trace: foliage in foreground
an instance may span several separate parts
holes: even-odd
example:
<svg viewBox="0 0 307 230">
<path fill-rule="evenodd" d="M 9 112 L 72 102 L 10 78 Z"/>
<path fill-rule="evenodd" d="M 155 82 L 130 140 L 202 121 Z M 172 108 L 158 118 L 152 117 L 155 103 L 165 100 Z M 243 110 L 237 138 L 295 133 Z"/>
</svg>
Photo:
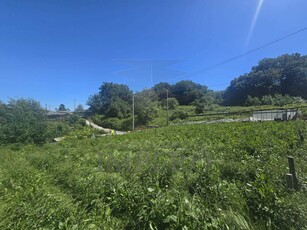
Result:
<svg viewBox="0 0 307 230">
<path fill-rule="evenodd" d="M 0 229 L 48 228 L 72 229 L 239 229 L 307 229 L 307 146 L 306 142 L 307 124 L 302 122 L 270 123 L 242 123 L 178 126 L 128 134 L 124 136 L 111 136 L 99 139 L 86 139 L 79 141 L 69 139 L 57 145 L 48 144 L 42 147 L 26 146 L 9 146 L 1 148 L 0 176 Z M 286 188 L 284 176 L 287 172 L 287 155 L 294 155 L 301 190 L 295 192 Z"/>
<path fill-rule="evenodd" d="M 56 137 L 60 137 L 70 135 L 77 132 L 90 133 L 89 136 L 94 133 L 100 134 L 99 131 L 91 129 L 87 127 L 84 119 L 77 115 L 70 114 L 62 120 L 47 120 L 47 111 L 43 109 L 38 102 L 32 99 L 22 99 L 14 100 L 12 99 L 6 104 L 0 102 L 0 145 L 11 144 L 39 144 L 41 145 L 51 140 Z"/>
<path fill-rule="evenodd" d="M 13 143 L 33 143 L 40 144 L 45 142 L 47 138 L 47 128 L 46 111 L 44 111 L 38 102 L 32 99 L 20 99 L 16 100 L 12 99 L 6 104 L 0 103 L 0 144 Z"/>
</svg>

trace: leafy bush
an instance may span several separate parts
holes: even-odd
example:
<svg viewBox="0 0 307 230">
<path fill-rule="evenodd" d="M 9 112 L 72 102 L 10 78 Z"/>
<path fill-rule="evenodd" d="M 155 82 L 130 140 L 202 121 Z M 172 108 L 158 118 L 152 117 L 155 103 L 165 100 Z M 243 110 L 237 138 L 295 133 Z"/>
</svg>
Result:
<svg viewBox="0 0 307 230">
<path fill-rule="evenodd" d="M 92 117 L 91 115 L 91 120 L 96 124 L 100 126 L 105 128 L 109 128 L 117 130 L 127 131 L 132 129 L 132 117 L 127 118 L 123 119 L 115 118 L 109 118 L 102 115 L 93 115 Z"/>
<path fill-rule="evenodd" d="M 44 111 L 38 102 L 32 99 L 20 99 L 16 100 L 12 99 L 6 104 L 0 104 L 0 133 L 2 133 L 0 136 L 0 143 L 32 143 L 41 144 L 45 142 L 48 137 L 47 132 L 47 128 L 46 111 Z"/>
<path fill-rule="evenodd" d="M 130 91 L 129 87 L 125 85 L 121 84 L 111 83 L 104 82 L 99 89 L 99 93 L 90 96 L 87 103 L 90 106 L 88 110 L 94 114 L 98 114 L 105 115 L 109 117 L 117 117 L 121 118 L 128 117 L 131 111 L 131 107 L 132 91 Z"/>
<path fill-rule="evenodd" d="M 72 132 L 81 131 L 85 128 L 86 124 L 86 121 L 82 118 L 80 116 L 76 115 L 73 114 L 68 116 L 64 119 L 60 121 L 48 121 L 48 132 L 47 130 L 48 139 L 50 140 L 53 138 L 57 137 L 61 137 L 69 135 Z"/>
<path fill-rule="evenodd" d="M 118 118 L 120 119 L 129 117 L 131 114 L 131 106 L 126 102 L 124 100 L 116 99 L 117 100 L 113 100 L 111 104 L 109 106 L 106 112 L 105 111 L 105 116 L 110 117 Z"/>
<path fill-rule="evenodd" d="M 137 117 L 137 121 L 138 125 L 146 125 L 156 117 L 158 112 L 158 105 L 157 96 L 154 92 L 153 90 L 143 90 L 135 95 L 135 113 Z"/>
<path fill-rule="evenodd" d="M 170 120 L 181 119 L 182 119 L 182 120 L 187 118 L 188 116 L 189 115 L 185 112 L 180 110 L 175 110 L 170 117 Z"/>
<path fill-rule="evenodd" d="M 281 106 L 283 106 L 289 104 L 301 103 L 305 101 L 300 97 L 291 97 L 288 95 L 283 95 L 285 96 L 278 94 L 276 94 L 273 99 L 274 99 L 274 105 Z"/>
<path fill-rule="evenodd" d="M 167 104 L 168 104 L 168 108 L 168 109 L 172 110 L 176 109 L 176 108 L 179 104 L 178 100 L 175 98 L 168 98 L 168 103 L 167 102 L 167 99 L 163 99 L 162 102 L 162 107 L 165 109 L 167 109 Z"/>
<path fill-rule="evenodd" d="M 198 114 L 204 113 L 204 112 L 209 110 L 212 109 L 214 100 L 213 96 L 209 94 L 207 94 L 202 97 L 202 98 L 195 100 L 194 104 L 195 106 L 195 113 Z"/>
<path fill-rule="evenodd" d="M 72 126 L 77 127 L 82 127 L 86 126 L 86 123 L 84 119 L 83 119 L 79 116 L 74 114 L 70 114 L 69 116 L 64 119 L 64 123 L 66 123 Z"/>
<path fill-rule="evenodd" d="M 245 106 L 254 106 L 261 105 L 261 102 L 259 98 L 257 97 L 252 97 L 248 95 L 248 96 L 245 102 Z"/>
<path fill-rule="evenodd" d="M 274 102 L 274 98 L 270 95 L 265 95 L 267 96 L 263 96 L 261 99 L 261 104 L 264 105 L 274 105 L 275 103 Z"/>
<path fill-rule="evenodd" d="M 283 106 L 288 104 L 292 104 L 303 103 L 306 101 L 300 97 L 291 97 L 288 95 L 284 95 L 284 96 L 280 94 L 277 94 L 273 96 L 272 95 L 268 95 L 264 96 L 260 99 L 256 97 L 254 97 L 248 96 L 245 102 L 245 106 L 249 106 L 268 105 Z"/>
</svg>

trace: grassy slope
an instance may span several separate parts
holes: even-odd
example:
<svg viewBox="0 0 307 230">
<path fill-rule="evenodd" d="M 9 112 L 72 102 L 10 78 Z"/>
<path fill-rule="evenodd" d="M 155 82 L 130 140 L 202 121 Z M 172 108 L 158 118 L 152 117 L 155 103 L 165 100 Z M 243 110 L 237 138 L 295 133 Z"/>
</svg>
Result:
<svg viewBox="0 0 307 230">
<path fill-rule="evenodd" d="M 44 228 L 109 229 L 127 228 L 190 229 L 226 229 L 227 227 L 241 229 L 288 229 L 292 227 L 299 230 L 307 226 L 307 147 L 306 140 L 302 141 L 298 134 L 300 129 L 307 137 L 307 124 L 302 122 L 270 123 L 241 123 L 202 125 L 192 125 L 169 127 L 133 133 L 123 136 L 112 136 L 99 139 L 67 140 L 57 145 L 49 144 L 42 147 L 26 146 L 9 146 L 1 148 L 0 175 L 0 229 Z M 300 183 L 300 192 L 289 191 L 286 187 L 284 177 L 287 172 L 287 155 L 294 155 Z M 101 172 L 98 168 L 101 161 Z M 102 151 L 101 159 L 98 153 Z"/>
</svg>

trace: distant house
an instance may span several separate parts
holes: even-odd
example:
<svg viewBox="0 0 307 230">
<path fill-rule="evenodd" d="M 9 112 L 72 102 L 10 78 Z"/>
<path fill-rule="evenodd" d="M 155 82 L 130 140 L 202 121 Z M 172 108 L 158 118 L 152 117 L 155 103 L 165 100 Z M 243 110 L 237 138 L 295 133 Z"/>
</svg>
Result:
<svg viewBox="0 0 307 230">
<path fill-rule="evenodd" d="M 71 112 L 63 111 L 53 112 L 55 111 L 48 111 L 47 114 L 48 119 L 53 120 L 61 119 L 67 117 L 68 115 L 72 114 Z"/>
<path fill-rule="evenodd" d="M 273 121 L 275 120 L 286 121 L 294 119 L 297 117 L 299 111 L 296 109 L 286 109 L 282 110 L 270 110 L 258 111 L 254 111 L 252 114 L 251 120 L 254 121 Z"/>
</svg>

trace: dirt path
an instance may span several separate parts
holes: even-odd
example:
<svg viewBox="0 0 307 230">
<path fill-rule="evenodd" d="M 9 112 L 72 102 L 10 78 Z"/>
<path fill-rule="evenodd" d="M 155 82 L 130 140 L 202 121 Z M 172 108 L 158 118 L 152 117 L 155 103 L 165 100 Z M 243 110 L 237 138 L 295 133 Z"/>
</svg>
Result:
<svg viewBox="0 0 307 230">
<path fill-rule="evenodd" d="M 86 121 L 86 125 L 91 127 L 95 129 L 101 130 L 107 133 L 111 133 L 112 131 L 112 129 L 106 128 L 104 128 L 93 123 L 87 120 Z M 121 135 L 126 133 L 126 132 L 114 130 L 114 134 L 117 135 Z"/>
</svg>

